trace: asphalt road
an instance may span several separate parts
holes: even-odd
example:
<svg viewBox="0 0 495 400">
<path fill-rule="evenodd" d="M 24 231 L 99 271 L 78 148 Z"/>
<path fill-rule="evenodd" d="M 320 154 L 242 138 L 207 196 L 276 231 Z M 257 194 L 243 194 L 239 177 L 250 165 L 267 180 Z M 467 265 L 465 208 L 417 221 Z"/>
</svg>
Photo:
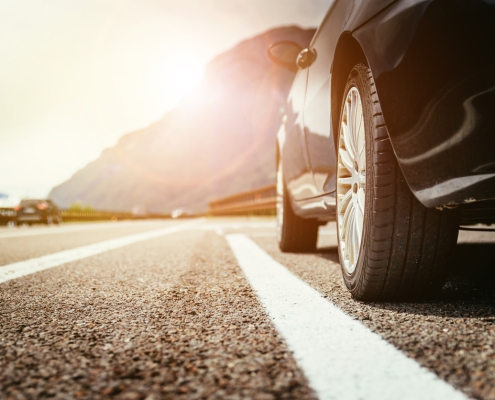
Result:
<svg viewBox="0 0 495 400">
<path fill-rule="evenodd" d="M 451 398 L 449 390 L 462 398 L 495 399 L 495 233 L 460 232 L 458 248 L 451 260 L 452 275 L 439 300 L 419 303 L 363 303 L 353 300 L 344 287 L 338 263 L 335 230 L 332 224 L 321 228 L 318 250 L 315 254 L 283 254 L 277 249 L 273 218 L 234 218 L 184 221 L 146 221 L 65 225 L 47 228 L 39 226 L 0 230 L 0 398 L 20 399 L 52 398 L 69 399 L 177 399 L 212 399 L 419 398 Z M 395 375 L 412 381 L 388 391 L 394 385 Z M 293 320 L 296 312 L 307 313 L 309 319 Z M 374 377 L 372 382 L 363 381 L 362 371 Z M 344 323 L 325 330 L 337 318 Z M 386 349 L 371 356 L 373 347 Z M 334 347 L 326 348 L 324 343 L 334 341 Z M 300 292 L 308 296 L 294 300 Z M 291 306 L 280 311 L 285 302 Z M 363 392 L 368 386 L 376 389 Z"/>
</svg>

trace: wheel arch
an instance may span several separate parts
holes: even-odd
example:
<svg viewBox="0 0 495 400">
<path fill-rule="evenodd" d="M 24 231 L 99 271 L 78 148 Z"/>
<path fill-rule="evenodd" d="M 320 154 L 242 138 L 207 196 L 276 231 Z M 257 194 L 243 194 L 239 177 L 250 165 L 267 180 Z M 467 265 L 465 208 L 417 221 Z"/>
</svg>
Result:
<svg viewBox="0 0 495 400">
<path fill-rule="evenodd" d="M 349 74 L 354 66 L 361 62 L 369 65 L 364 51 L 358 41 L 354 38 L 350 32 L 344 32 L 339 39 L 337 44 L 331 69 L 331 118 L 332 130 L 334 133 L 335 147 L 337 150 L 337 140 L 339 129 L 339 122 L 341 106 L 343 99 L 345 88 Z"/>
</svg>

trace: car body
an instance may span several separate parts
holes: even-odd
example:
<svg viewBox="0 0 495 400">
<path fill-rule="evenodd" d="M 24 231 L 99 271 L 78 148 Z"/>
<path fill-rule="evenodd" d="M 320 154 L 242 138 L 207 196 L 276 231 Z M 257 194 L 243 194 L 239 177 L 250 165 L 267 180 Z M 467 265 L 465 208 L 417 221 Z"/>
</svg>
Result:
<svg viewBox="0 0 495 400">
<path fill-rule="evenodd" d="M 61 218 L 59 210 L 56 204 L 52 201 L 48 199 L 23 199 L 14 209 L 16 212 L 16 220 L 18 225 L 25 224 L 41 223 L 50 224 L 54 223 L 57 224 L 61 222 Z"/>
<path fill-rule="evenodd" d="M 455 245 L 460 224 L 495 223 L 495 2 L 491 0 L 332 0 L 329 10 L 308 48 L 302 49 L 297 43 L 281 42 L 272 44 L 268 51 L 269 57 L 279 65 L 296 73 L 287 101 L 282 124 L 277 135 L 277 214 L 279 247 L 284 251 L 313 251 L 316 247 L 318 225 L 336 219 L 340 259 L 344 280 L 351 293 L 358 299 L 377 301 L 403 298 L 424 298 L 440 292 L 447 275 L 448 259 Z"/>
<path fill-rule="evenodd" d="M 285 177 L 296 213 L 326 219 L 332 218 L 328 210 L 335 206 L 335 142 L 343 85 L 351 65 L 364 55 L 374 76 L 386 123 L 395 154 L 409 186 L 421 203 L 428 207 L 447 207 L 495 198 L 495 20 L 495 4 L 488 0 L 372 0 L 335 0 L 309 47 L 318 56 L 308 68 L 298 70 L 287 104 L 283 125 L 278 135 L 278 153 L 284 164 Z M 491 218 L 491 207 L 487 207 L 486 216 Z"/>
</svg>

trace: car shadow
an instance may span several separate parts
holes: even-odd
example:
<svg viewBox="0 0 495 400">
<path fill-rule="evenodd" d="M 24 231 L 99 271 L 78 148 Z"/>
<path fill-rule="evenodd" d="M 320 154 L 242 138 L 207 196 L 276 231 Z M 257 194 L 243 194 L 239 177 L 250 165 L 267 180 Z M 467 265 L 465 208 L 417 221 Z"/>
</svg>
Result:
<svg viewBox="0 0 495 400">
<path fill-rule="evenodd" d="M 458 318 L 474 317 L 489 323 L 495 322 L 495 244 L 489 243 L 460 243 L 453 252 L 450 262 L 448 279 L 440 296 L 432 300 L 418 302 L 408 301 L 367 303 L 368 306 L 379 309 L 412 314 Z M 334 262 L 339 262 L 338 249 L 335 245 L 318 249 L 315 255 Z"/>
<path fill-rule="evenodd" d="M 323 258 L 334 262 L 339 263 L 339 259 L 338 248 L 337 246 L 327 246 L 329 247 L 324 247 L 318 248 L 315 254 Z"/>
</svg>

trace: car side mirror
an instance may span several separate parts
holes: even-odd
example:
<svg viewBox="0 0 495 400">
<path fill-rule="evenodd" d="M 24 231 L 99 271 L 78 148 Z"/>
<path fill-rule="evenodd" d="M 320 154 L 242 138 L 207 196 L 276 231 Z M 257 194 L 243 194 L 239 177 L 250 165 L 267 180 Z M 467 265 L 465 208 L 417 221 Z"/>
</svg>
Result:
<svg viewBox="0 0 495 400">
<path fill-rule="evenodd" d="M 294 42 L 290 41 L 281 41 L 270 45 L 267 51 L 269 58 L 276 64 L 280 66 L 293 72 L 297 72 L 298 67 L 297 62 L 299 55 L 303 49 L 300 45 Z"/>
<path fill-rule="evenodd" d="M 297 57 L 296 61 L 296 65 L 300 68 L 303 69 L 308 67 L 313 64 L 313 63 L 316 59 L 316 51 L 311 49 L 305 48 L 307 49 L 302 50 Z"/>
</svg>

